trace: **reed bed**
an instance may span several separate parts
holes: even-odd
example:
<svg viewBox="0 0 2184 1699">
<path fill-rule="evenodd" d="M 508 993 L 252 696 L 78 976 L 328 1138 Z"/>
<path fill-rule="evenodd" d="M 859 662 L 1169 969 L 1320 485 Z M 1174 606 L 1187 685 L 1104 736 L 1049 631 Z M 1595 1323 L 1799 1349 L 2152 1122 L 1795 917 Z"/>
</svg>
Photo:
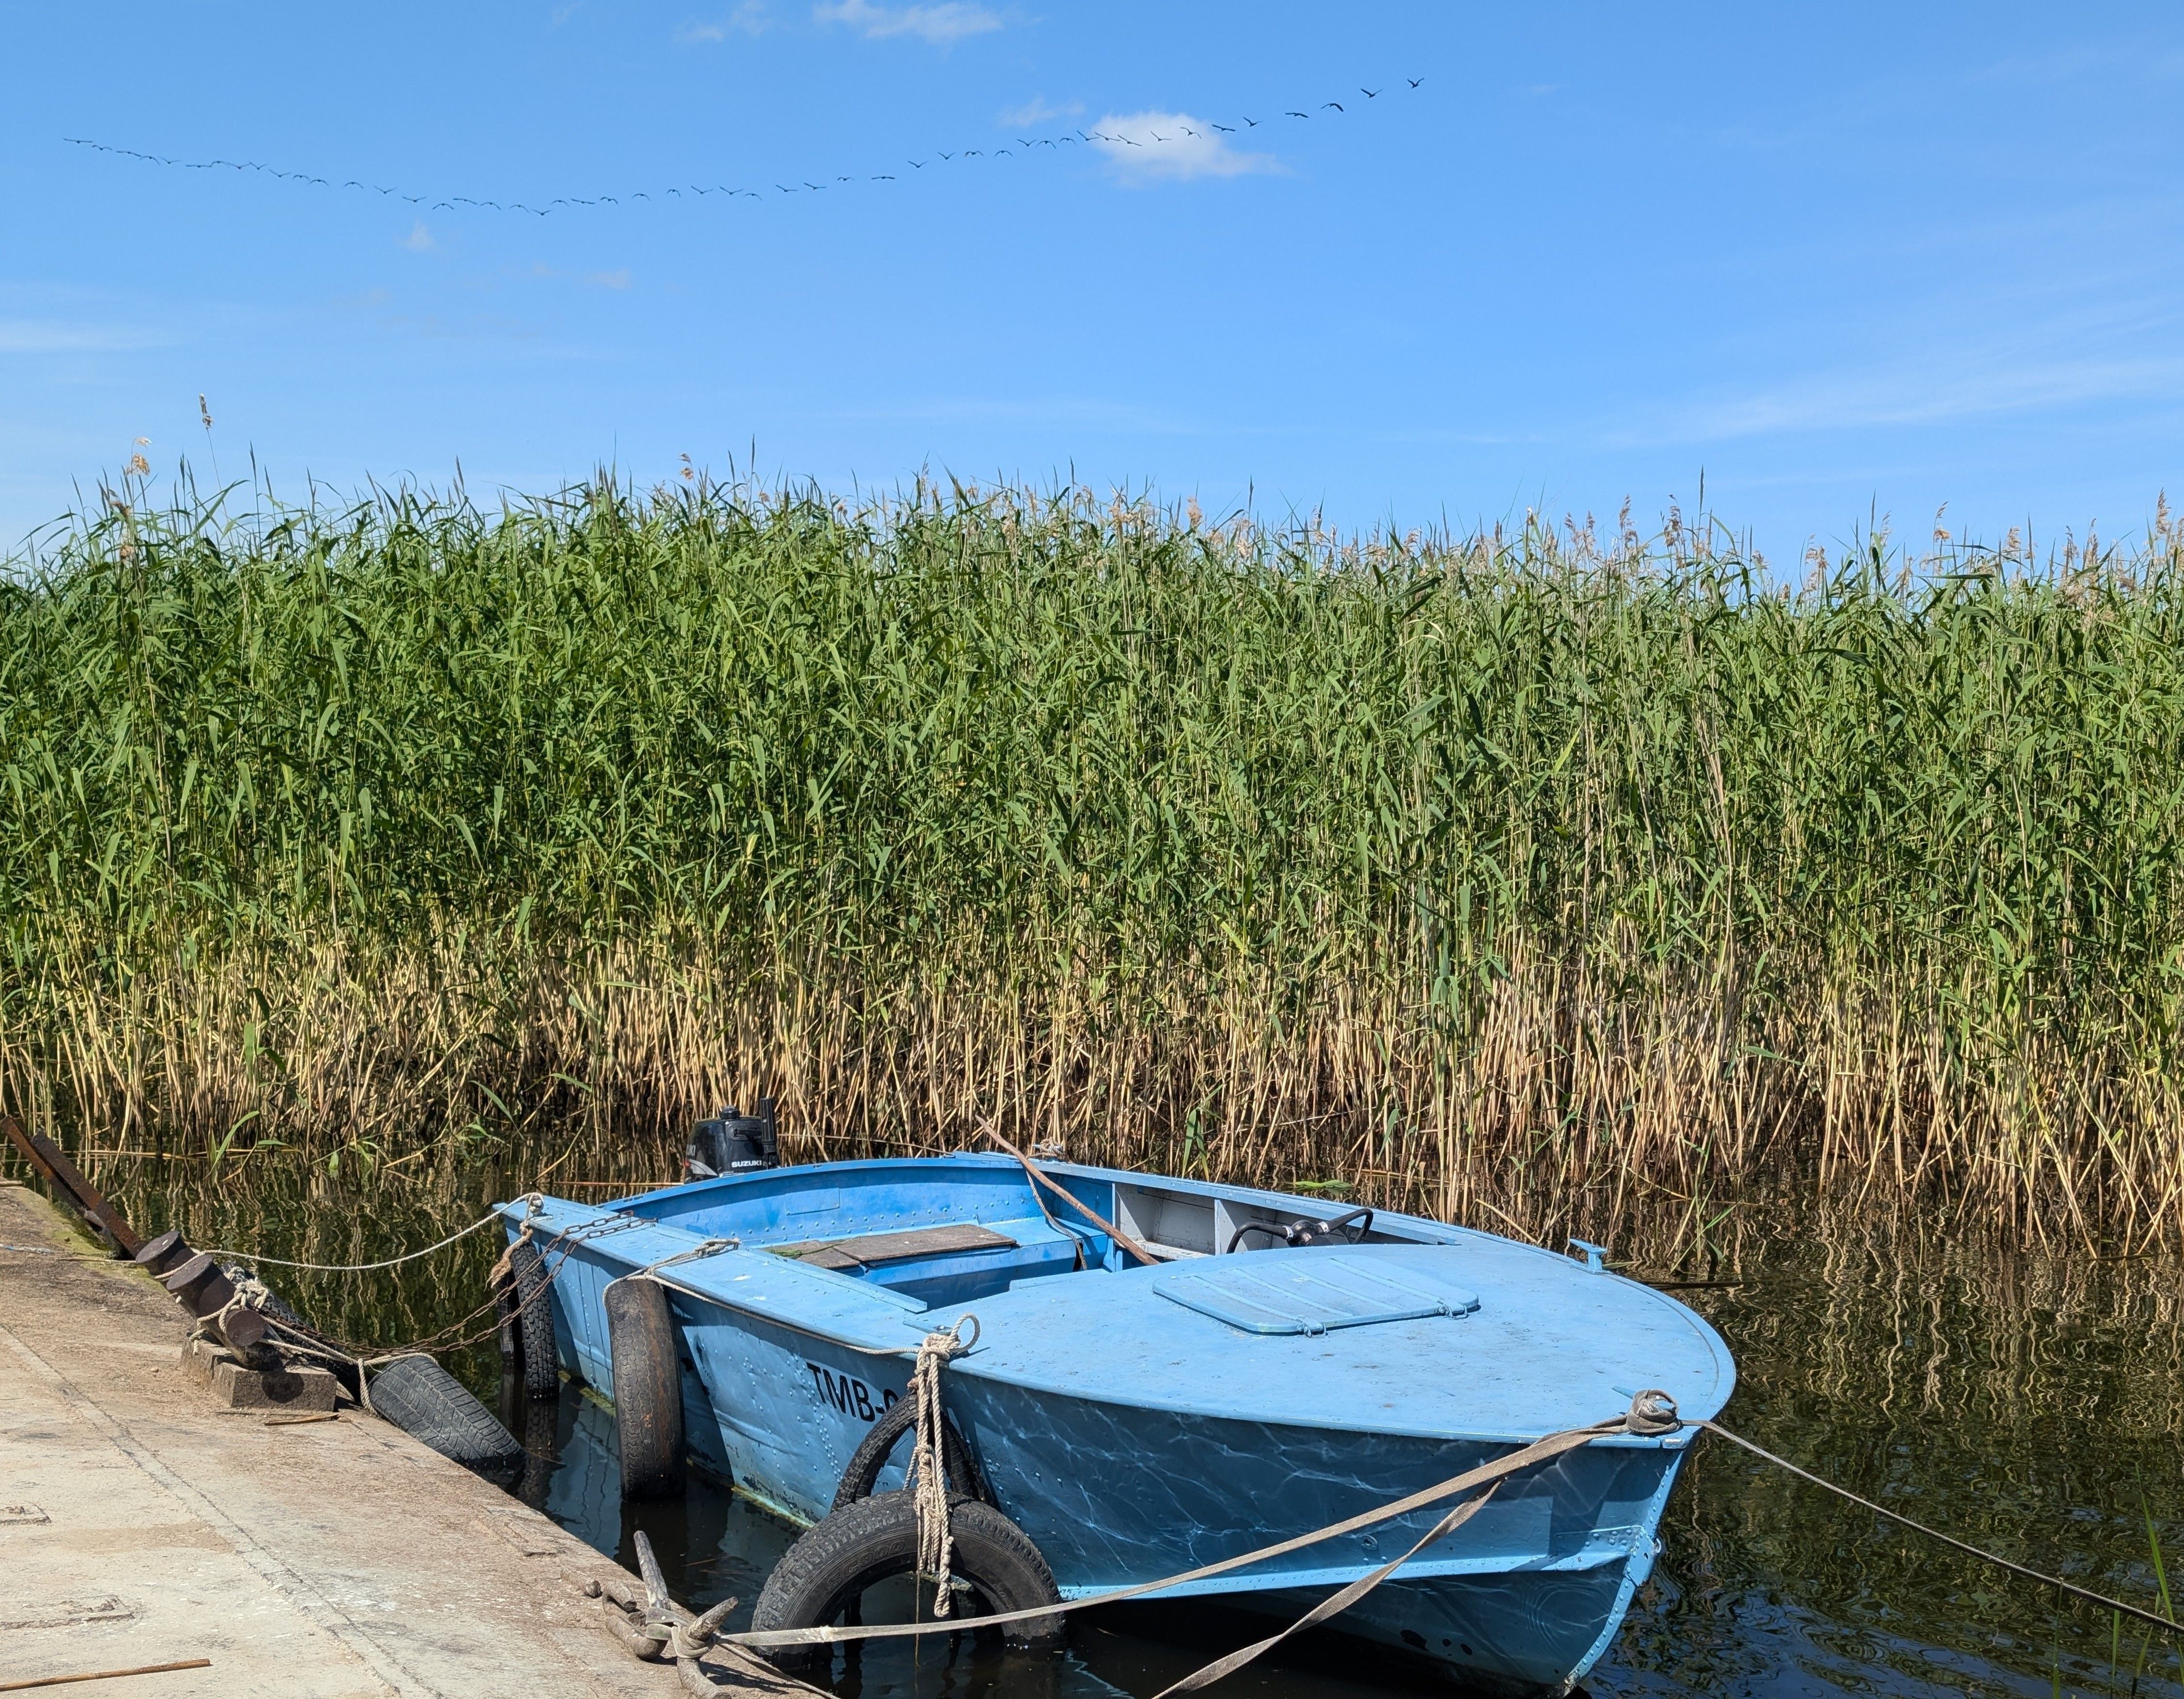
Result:
<svg viewBox="0 0 2184 1699">
<path fill-rule="evenodd" d="M 0 1097 L 87 1155 L 358 1167 L 567 1139 L 565 1173 L 656 1175 L 691 1117 L 727 1100 L 777 1095 L 795 1154 L 956 1148 L 986 1118 L 1083 1157 L 1352 1193 L 1528 1231 L 1665 1210 L 1696 1249 L 1736 1198 L 1784 1189 L 1989 1215 L 2020 1233 L 2151 1240 L 2184 1234 L 2184 1116 L 2176 1064 L 2184 961 L 2184 547 L 2165 517 L 2131 546 L 1897 551 L 1880 538 L 1785 581 L 1709 524 L 1640 536 L 1537 522 L 1476 537 L 1353 538 L 1060 491 L 916 488 L 866 504 L 699 482 L 642 493 L 604 482 L 496 510 L 410 491 L 340 510 L 146 505 L 134 483 L 0 572 Z"/>
</svg>

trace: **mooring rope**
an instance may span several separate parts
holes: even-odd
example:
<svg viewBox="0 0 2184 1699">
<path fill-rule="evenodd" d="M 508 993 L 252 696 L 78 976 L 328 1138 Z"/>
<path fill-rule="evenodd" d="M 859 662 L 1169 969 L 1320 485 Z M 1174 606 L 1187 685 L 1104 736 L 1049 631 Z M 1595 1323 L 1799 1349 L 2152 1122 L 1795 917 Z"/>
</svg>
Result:
<svg viewBox="0 0 2184 1699">
<path fill-rule="evenodd" d="M 970 1349 L 981 1329 L 975 1315 L 965 1315 L 946 1329 L 928 1333 L 921 1344 L 910 1382 L 916 1410 L 916 1434 L 905 1474 L 905 1488 L 912 1492 L 918 1523 L 918 1570 L 936 1578 L 935 1618 L 949 1618 L 953 1605 L 950 1572 L 954 1548 L 944 1457 L 945 1419 L 940 1399 L 940 1373 L 950 1359 Z M 963 1340 L 960 1333 L 966 1321 L 973 1328 L 970 1343 Z"/>
<path fill-rule="evenodd" d="M 1474 1515 L 1507 1478 L 1598 1439 L 1624 1434 L 1651 1438 L 1691 1427 L 1713 1433 L 1805 1480 L 1973 1557 L 2175 1635 L 2184 1626 L 2171 1618 L 2106 1596 L 1970 1545 L 1823 1479 L 1710 1420 L 1685 1421 L 1665 1393 L 1652 1390 L 1638 1394 L 1624 1416 L 1590 1426 L 1560 1431 L 1432 1487 L 1340 1522 L 1182 1574 L 1058 1604 L 949 1622 L 889 1625 L 845 1625 L 752 1632 L 721 1638 L 756 1649 L 834 1643 L 888 1637 L 912 1637 L 994 1627 L 1118 1602 L 1226 1574 L 1398 1518 L 1484 1486 L 1487 1490 L 1458 1506 L 1401 1556 L 1340 1590 L 1280 1633 L 1228 1655 L 1165 1690 L 1156 1699 L 1197 1690 L 1243 1666 L 1302 1629 L 1323 1622 L 1355 1602 L 1424 1549 Z"/>
<path fill-rule="evenodd" d="M 372 1351 L 310 1327 L 283 1321 L 265 1312 L 262 1299 L 273 1295 L 260 1280 L 248 1274 L 236 1281 L 237 1295 L 206 1323 L 213 1325 L 237 1306 L 257 1310 L 287 1351 L 354 1369 L 358 1379 L 359 1401 L 367 1411 L 371 1410 L 368 1371 L 411 1356 L 431 1356 L 435 1351 L 459 1349 L 491 1336 L 502 1324 L 501 1317 L 474 1334 L 465 1331 L 480 1317 L 499 1307 L 498 1295 L 432 1335 L 388 1351 Z M 537 1290 L 518 1303 L 517 1315 L 546 1299 L 561 1265 L 580 1244 L 616 1232 L 655 1224 L 643 1218 L 615 1212 L 551 1235 L 547 1250 L 560 1252 L 546 1266 Z M 496 1263 L 489 1285 L 507 1270 L 517 1246 L 532 1241 L 536 1222 L 545 1204 L 543 1193 L 523 1194 L 526 1208 L 517 1234 Z M 386 1263 L 362 1266 L 366 1268 L 387 1267 L 426 1255 L 477 1229 L 482 1223 L 473 1223 L 440 1244 Z M 714 1253 L 735 1241 L 710 1240 L 654 1266 Z M 312 1267 L 323 1266 L 291 1263 L 285 1266 Z M 500 1217 L 498 1209 L 486 1222 Z"/>
<path fill-rule="evenodd" d="M 1716 1434 L 1788 1473 L 1934 1540 L 1990 1564 L 2175 1634 L 2181 1626 L 2174 1618 L 2120 1601 L 1969 1544 L 1814 1473 L 1708 1419 L 1687 1423 Z"/>
<path fill-rule="evenodd" d="M 608 1285 L 620 1284 L 622 1281 L 645 1278 L 660 1269 L 684 1262 L 707 1258 L 743 1247 L 740 1238 L 731 1236 L 705 1238 L 698 1245 L 616 1277 Z"/>
<path fill-rule="evenodd" d="M 250 1265 L 265 1264 L 317 1273 L 360 1273 L 383 1270 L 425 1257 L 454 1244 L 501 1218 L 501 1211 L 498 1208 L 433 1245 L 399 1256 L 359 1265 L 329 1265 L 268 1256 L 235 1250 L 215 1250 L 210 1253 L 215 1259 L 228 1258 Z M 534 1192 L 524 1195 L 529 1206 L 525 1224 L 527 1232 L 530 1215 L 534 1215 L 543 1202 L 543 1194 Z"/>
</svg>

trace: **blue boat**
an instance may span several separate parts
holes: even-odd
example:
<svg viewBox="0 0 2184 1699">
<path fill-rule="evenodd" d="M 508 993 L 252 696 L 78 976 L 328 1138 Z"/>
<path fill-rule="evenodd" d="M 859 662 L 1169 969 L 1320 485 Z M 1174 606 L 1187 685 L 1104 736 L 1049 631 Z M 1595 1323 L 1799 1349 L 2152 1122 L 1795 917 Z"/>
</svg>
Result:
<svg viewBox="0 0 2184 1699">
<path fill-rule="evenodd" d="M 611 1400 L 615 1387 L 604 1294 L 609 1282 L 643 1268 L 667 1290 L 680 1357 L 689 1460 L 778 1514 L 806 1525 L 827 1517 L 853 1453 L 905 1390 L 922 1338 L 975 1313 L 975 1344 L 946 1367 L 942 1394 L 994 1505 L 1038 1546 L 1064 1600 L 1161 1579 L 1357 1515 L 1552 1434 L 1618 1417 L 1641 1389 L 1666 1390 L 1688 1423 L 1718 1413 L 1735 1381 L 1730 1354 L 1707 1322 L 1663 1293 L 1613 1273 L 1594 1247 L 1580 1261 L 1490 1234 L 1302 1196 L 1059 1162 L 1040 1162 L 1051 1192 L 1009 1156 L 967 1155 L 768 1168 L 679 1185 L 602 1207 L 557 1199 L 502 1206 L 512 1239 L 525 1217 L 556 1272 L 550 1290 L 560 1367 Z M 1337 1618 L 1336 1627 L 1437 1666 L 1479 1693 L 1563 1694 L 1604 1652 L 1658 1551 L 1657 1527 L 1692 1432 L 1613 1434 L 1504 1482 L 1485 1507 Z M 1217 1593 L 1224 1602 L 1291 1618 L 1408 1547 L 1449 1507 L 1445 1504 L 1161 1596 Z"/>
</svg>

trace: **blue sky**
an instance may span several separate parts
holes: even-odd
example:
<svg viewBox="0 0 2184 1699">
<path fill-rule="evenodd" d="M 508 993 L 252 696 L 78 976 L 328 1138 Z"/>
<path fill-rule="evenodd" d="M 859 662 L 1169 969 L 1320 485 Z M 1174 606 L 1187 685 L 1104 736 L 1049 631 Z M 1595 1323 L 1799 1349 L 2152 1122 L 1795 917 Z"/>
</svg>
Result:
<svg viewBox="0 0 2184 1699">
<path fill-rule="evenodd" d="M 1321 510 L 1346 526 L 1633 510 L 1642 523 L 1699 499 L 1778 560 L 1891 515 L 1898 536 L 1975 535 L 2131 531 L 2184 476 L 2184 14 L 2155 7 L 1041 6 L 1005 0 L 707 0 L 705 4 L 36 7 L 8 3 L 0 158 L 0 539 L 20 538 L 142 449 L 155 468 L 266 473 L 284 494 L 401 478 L 541 492 L 608 461 L 645 481 L 697 464 L 886 488 L 918 473 L 1145 486 L 1211 510 Z M 426 198 L 145 164 L 64 137 L 190 159 L 245 159 Z M 439 203 L 454 198 L 616 202 L 534 214 Z"/>
</svg>

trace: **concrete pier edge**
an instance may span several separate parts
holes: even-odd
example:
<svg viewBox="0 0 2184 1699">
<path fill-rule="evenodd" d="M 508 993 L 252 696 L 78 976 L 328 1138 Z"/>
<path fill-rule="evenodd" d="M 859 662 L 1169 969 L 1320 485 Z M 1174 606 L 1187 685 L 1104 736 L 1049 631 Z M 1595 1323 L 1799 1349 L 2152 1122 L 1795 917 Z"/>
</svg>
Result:
<svg viewBox="0 0 2184 1699">
<path fill-rule="evenodd" d="M 262 1412 L 219 1411 L 182 1373 L 186 1319 L 167 1293 L 133 1266 L 109 1259 L 30 1187 L 0 1185 L 0 1243 L 31 1248 L 0 1251 L 0 1506 L 23 1506 L 20 1519 L 0 1514 L 0 1568 L 12 1577 L 8 1610 L 0 1613 L 0 1680 L 64 1675 L 208 1657 L 211 1666 L 88 1687 L 139 1699 L 222 1699 L 244 1691 L 270 1699 L 535 1699 L 539 1693 L 649 1699 L 684 1691 L 674 1668 L 632 1661 L 607 1633 L 582 1584 L 627 1573 L 538 1512 L 384 1422 L 348 1407 L 334 1421 L 267 1427 Z M 818 1692 L 732 1647 L 708 1655 L 706 1670 L 725 1694 L 810 1695 Z"/>
</svg>

